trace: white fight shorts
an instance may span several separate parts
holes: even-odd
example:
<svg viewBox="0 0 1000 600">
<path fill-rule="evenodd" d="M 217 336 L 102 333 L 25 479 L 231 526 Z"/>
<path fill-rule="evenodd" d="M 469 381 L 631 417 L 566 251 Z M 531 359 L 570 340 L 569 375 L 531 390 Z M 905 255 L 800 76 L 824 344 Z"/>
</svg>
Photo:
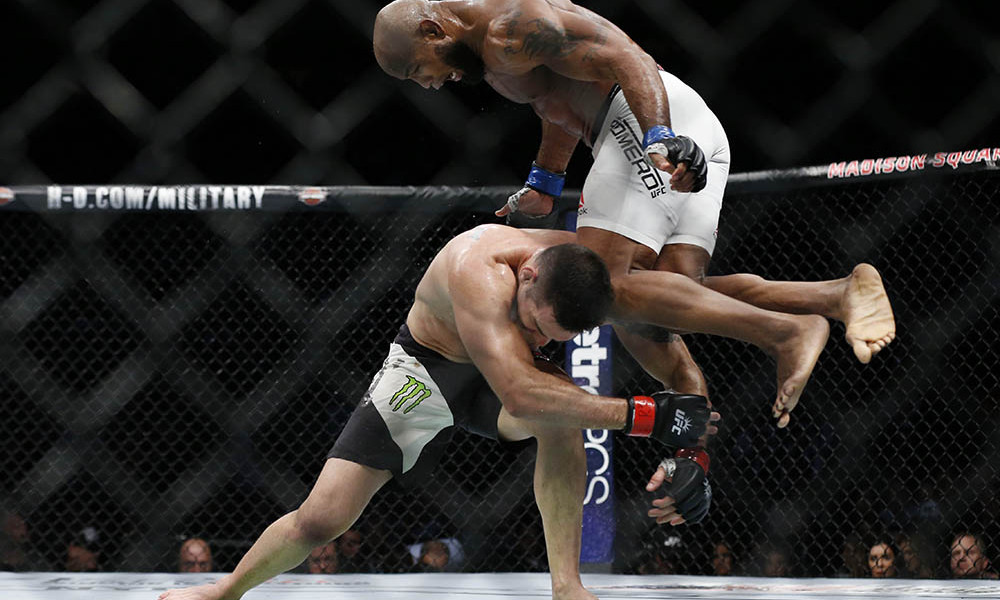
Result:
<svg viewBox="0 0 1000 600">
<path fill-rule="evenodd" d="M 596 136 L 593 145 L 594 162 L 585 182 L 578 212 L 577 227 L 592 227 L 618 233 L 650 248 L 658 254 L 666 244 L 692 244 L 703 248 L 711 255 L 714 250 L 723 196 L 730 166 L 729 143 L 720 121 L 696 92 L 672 74 L 660 71 L 668 95 L 672 130 L 677 134 L 691 137 L 704 153 L 708 166 L 706 188 L 697 193 L 673 192 L 669 186 L 670 174 L 654 169 L 645 162 L 642 145 L 643 134 L 621 90 L 613 91 L 603 123 L 595 123 Z"/>
</svg>

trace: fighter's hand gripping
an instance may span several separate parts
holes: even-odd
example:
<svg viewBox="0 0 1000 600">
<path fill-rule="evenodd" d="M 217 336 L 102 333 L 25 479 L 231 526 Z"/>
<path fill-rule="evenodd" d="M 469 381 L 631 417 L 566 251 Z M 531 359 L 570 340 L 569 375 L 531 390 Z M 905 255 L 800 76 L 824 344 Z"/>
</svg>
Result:
<svg viewBox="0 0 1000 600">
<path fill-rule="evenodd" d="M 658 524 L 669 523 L 676 526 L 683 523 L 696 524 L 703 520 L 708 513 L 711 505 L 712 491 L 707 475 L 710 461 L 707 452 L 702 448 L 686 448 L 677 451 L 674 458 L 666 458 L 661 462 L 646 488 L 650 492 L 657 490 L 665 480 L 669 483 L 663 487 L 665 495 L 652 501 L 653 508 L 648 511 L 648 516 L 654 518 Z"/>
<path fill-rule="evenodd" d="M 682 135 L 677 135 L 668 127 L 659 125 L 649 128 L 644 137 L 643 144 L 646 160 L 653 167 L 671 173 L 671 188 L 680 191 L 698 192 L 705 188 L 707 181 L 707 164 L 704 154 L 692 138 Z"/>
<path fill-rule="evenodd" d="M 649 396 L 634 396 L 628 399 L 629 405 L 624 431 L 627 435 L 653 438 L 673 448 L 693 447 L 697 444 L 700 437 L 706 434 L 712 414 L 706 397 L 700 395 L 680 394 L 669 391 L 661 391 Z"/>
<path fill-rule="evenodd" d="M 520 228 L 555 228 L 559 216 L 554 209 L 554 199 L 560 196 L 564 185 L 565 173 L 554 173 L 540 167 L 534 162 L 524 186 L 510 196 L 506 204 L 494 213 L 499 217 L 506 217 L 507 225 Z"/>
</svg>

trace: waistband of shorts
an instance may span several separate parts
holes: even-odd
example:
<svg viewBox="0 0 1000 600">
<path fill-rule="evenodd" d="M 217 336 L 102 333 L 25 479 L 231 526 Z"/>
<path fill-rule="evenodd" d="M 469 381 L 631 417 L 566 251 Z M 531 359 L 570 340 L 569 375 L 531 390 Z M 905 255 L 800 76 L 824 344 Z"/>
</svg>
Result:
<svg viewBox="0 0 1000 600">
<path fill-rule="evenodd" d="M 448 359 L 435 351 L 420 344 L 413 337 L 406 323 L 404 322 L 393 341 L 404 349 L 408 355 L 418 359 L 448 361 Z"/>
<path fill-rule="evenodd" d="M 592 148 L 599 136 L 611 104 L 615 96 L 621 92 L 621 87 L 616 82 L 612 87 L 597 113 L 590 131 L 589 141 Z"/>
<path fill-rule="evenodd" d="M 602 129 L 604 121 L 606 117 L 611 104 L 617 94 L 622 91 L 620 85 L 615 83 L 612 87 L 597 113 L 589 136 L 590 146 L 593 148 Z M 657 70 L 660 72 L 665 72 L 665 70 L 661 65 L 657 64 Z"/>
</svg>

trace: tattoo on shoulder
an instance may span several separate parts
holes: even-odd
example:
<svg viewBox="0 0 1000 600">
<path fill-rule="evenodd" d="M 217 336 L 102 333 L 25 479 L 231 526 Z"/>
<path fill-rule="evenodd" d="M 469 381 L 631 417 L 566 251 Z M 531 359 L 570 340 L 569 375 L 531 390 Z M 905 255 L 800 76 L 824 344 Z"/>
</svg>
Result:
<svg viewBox="0 0 1000 600">
<path fill-rule="evenodd" d="M 593 60 L 599 48 L 605 45 L 607 41 L 607 37 L 601 33 L 597 33 L 592 40 L 586 52 L 581 59 L 584 62 Z"/>
<path fill-rule="evenodd" d="M 534 19 L 528 22 L 535 29 L 525 35 L 520 49 L 532 59 L 540 56 L 556 58 L 562 58 L 573 52 L 581 42 L 586 40 L 585 36 L 578 35 L 569 30 L 560 29 L 546 19 Z"/>
<path fill-rule="evenodd" d="M 516 39 L 516 29 L 519 24 L 522 13 L 521 11 L 516 11 L 510 18 L 507 24 L 505 32 L 506 36 L 506 41 L 504 49 L 505 54 L 515 54 L 519 51 L 513 46 Z"/>
</svg>

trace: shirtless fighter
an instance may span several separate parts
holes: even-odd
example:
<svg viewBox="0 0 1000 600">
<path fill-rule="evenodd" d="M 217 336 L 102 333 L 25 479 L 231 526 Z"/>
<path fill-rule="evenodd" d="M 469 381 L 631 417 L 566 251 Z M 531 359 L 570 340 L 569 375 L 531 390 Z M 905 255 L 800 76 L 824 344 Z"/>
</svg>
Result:
<svg viewBox="0 0 1000 600">
<path fill-rule="evenodd" d="M 613 23 L 567 0 L 396 0 L 382 9 L 376 19 L 373 41 L 376 60 L 387 74 L 438 90 L 445 82 L 485 80 L 496 91 L 515 102 L 530 104 L 542 122 L 542 142 L 525 185 L 497 214 L 551 215 L 553 197 L 561 194 L 564 172 L 580 140 L 593 149 L 594 163 L 584 186 L 578 217 L 578 242 L 596 251 L 607 262 L 615 292 L 614 322 L 634 324 L 615 328 L 627 348 L 652 375 L 675 390 L 707 395 L 704 379 L 680 339 L 663 330 L 709 333 L 755 343 L 777 359 L 777 395 L 771 410 L 780 427 L 786 426 L 828 337 L 829 325 L 820 315 L 840 319 L 847 324 L 847 338 L 861 362 L 866 363 L 896 335 L 893 315 L 879 275 L 870 265 L 860 265 L 847 279 L 827 282 L 770 282 L 749 274 L 706 278 L 730 162 L 728 142 L 721 124 L 697 93 L 671 74 L 658 69 L 656 62 Z"/>
<path fill-rule="evenodd" d="M 232 573 L 209 585 L 165 592 L 161 600 L 235 600 L 260 583 L 303 562 L 313 548 L 341 535 L 359 516 L 375 493 L 394 476 L 404 484 L 425 478 L 439 460 L 456 426 L 493 439 L 518 440 L 534 437 L 538 441 L 533 490 L 542 519 L 551 575 L 553 599 L 595 599 L 581 584 L 579 572 L 582 508 L 587 473 L 581 428 L 622 430 L 629 435 L 649 436 L 673 448 L 694 446 L 700 437 L 717 431 L 710 422 L 718 419 L 703 396 L 659 392 L 651 397 L 618 398 L 593 396 L 576 386 L 552 364 L 533 357 L 533 351 L 551 340 L 564 341 L 603 322 L 613 299 L 609 273 L 600 257 L 581 245 L 564 243 L 575 236 L 563 231 L 519 230 L 499 225 L 483 225 L 455 237 L 435 257 L 417 286 L 414 303 L 382 367 L 332 449 L 314 488 L 301 506 L 268 527 Z"/>
</svg>

